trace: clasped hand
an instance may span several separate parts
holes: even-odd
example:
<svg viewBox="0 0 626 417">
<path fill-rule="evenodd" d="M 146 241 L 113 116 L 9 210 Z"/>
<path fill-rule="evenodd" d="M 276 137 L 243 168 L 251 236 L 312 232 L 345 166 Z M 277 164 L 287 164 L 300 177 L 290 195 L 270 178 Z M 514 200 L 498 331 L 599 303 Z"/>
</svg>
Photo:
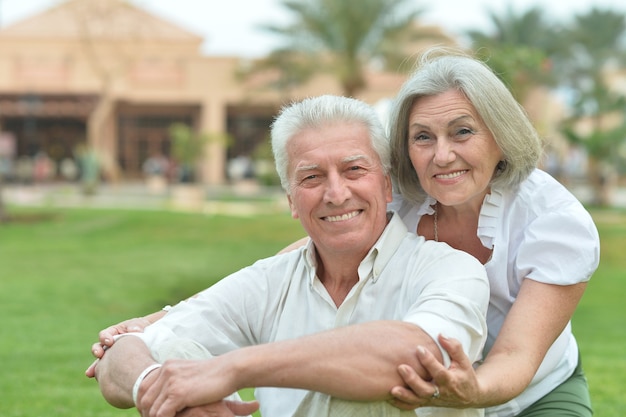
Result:
<svg viewBox="0 0 626 417">
<path fill-rule="evenodd" d="M 418 359 L 431 376 L 431 380 L 425 380 L 418 375 L 413 368 L 405 364 L 399 366 L 398 371 L 407 386 L 394 386 L 390 392 L 394 398 L 389 402 L 399 409 L 410 410 L 427 406 L 437 406 L 455 408 L 464 408 L 477 407 L 479 386 L 476 374 L 471 362 L 463 350 L 461 344 L 457 340 L 439 336 L 439 341 L 442 347 L 448 352 L 451 362 L 449 368 L 444 367 L 427 349 L 418 349 L 416 353 Z"/>
<path fill-rule="evenodd" d="M 153 416 L 202 417 L 210 416 L 215 417 L 221 416 L 226 417 L 244 416 L 252 414 L 259 409 L 259 403 L 255 401 L 243 401 L 227 400 L 213 394 L 214 402 L 201 402 L 196 405 L 191 405 L 184 397 L 177 394 L 178 384 L 169 381 L 170 377 L 177 381 L 178 370 L 182 372 L 186 369 L 185 365 L 194 366 L 184 361 L 169 361 L 161 368 L 150 373 L 141 384 L 138 394 L 138 410 L 143 417 Z M 92 353 L 96 359 L 88 368 L 85 373 L 91 378 L 95 377 L 95 369 L 99 359 L 103 357 L 107 349 L 114 345 L 116 336 L 133 332 L 143 332 L 146 327 L 151 324 L 150 320 L 142 317 L 130 319 L 109 327 L 99 332 L 99 342 L 92 344 Z M 170 394 L 163 386 L 172 386 L 175 392 Z M 154 395 L 162 390 L 163 396 Z M 158 401 L 157 406 L 153 403 Z M 207 379 L 210 375 L 205 375 Z M 183 376 L 181 381 L 185 381 Z M 166 404 L 162 408 L 161 404 Z"/>
<path fill-rule="evenodd" d="M 161 417 L 234 416 L 247 415 L 256 411 L 260 407 L 256 401 L 248 402 L 221 400 L 234 391 L 232 381 L 228 380 L 228 374 L 220 365 L 220 361 L 216 359 L 208 360 L 169 360 L 160 368 L 150 373 L 144 380 L 139 389 L 137 399 L 137 408 L 143 417 Z"/>
<path fill-rule="evenodd" d="M 98 361 L 104 355 L 105 351 L 115 343 L 115 337 L 127 333 L 139 333 L 144 331 L 145 327 L 151 324 L 151 321 L 143 317 L 130 319 L 109 327 L 99 332 L 99 342 L 93 343 L 91 351 L 96 360 L 86 369 L 85 373 L 87 377 L 91 378 L 95 377 L 95 368 Z"/>
</svg>

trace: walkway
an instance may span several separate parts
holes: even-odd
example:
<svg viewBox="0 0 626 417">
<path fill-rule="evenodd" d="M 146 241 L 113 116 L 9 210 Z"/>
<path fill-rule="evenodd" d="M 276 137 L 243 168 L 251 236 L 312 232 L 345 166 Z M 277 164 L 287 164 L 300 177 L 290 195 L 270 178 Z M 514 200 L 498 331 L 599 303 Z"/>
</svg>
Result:
<svg viewBox="0 0 626 417">
<path fill-rule="evenodd" d="M 112 208 L 152 210 L 165 210 L 195 212 L 210 214 L 226 214 L 246 216 L 258 214 L 285 212 L 289 210 L 284 192 L 279 188 L 267 188 L 248 183 L 243 183 L 233 186 L 181 188 L 171 187 L 160 189 L 151 189 L 144 183 L 137 182 L 113 185 L 105 184 L 99 186 L 96 193 L 92 195 L 86 195 L 82 192 L 79 184 L 63 183 L 40 185 L 5 185 L 3 191 L 4 200 L 6 204 L 28 207 L 75 207 Z"/>
<path fill-rule="evenodd" d="M 255 215 L 253 214 L 287 212 L 289 208 L 283 189 L 277 188 L 265 188 L 252 183 L 242 183 L 232 186 L 217 186 L 201 188 L 198 195 L 193 196 L 194 192 L 187 190 L 187 198 L 179 196 L 185 191 L 175 186 L 159 190 L 149 188 L 144 182 L 117 184 L 116 185 L 102 184 L 94 195 L 87 196 L 82 193 L 79 185 L 66 183 L 23 186 L 10 184 L 4 186 L 3 196 L 6 203 L 19 206 L 119 208 L 131 209 L 185 211 L 200 212 L 208 214 Z M 588 186 L 577 185 L 570 190 L 583 202 L 590 202 L 591 192 Z M 615 206 L 626 208 L 626 188 L 619 188 L 615 196 Z"/>
</svg>

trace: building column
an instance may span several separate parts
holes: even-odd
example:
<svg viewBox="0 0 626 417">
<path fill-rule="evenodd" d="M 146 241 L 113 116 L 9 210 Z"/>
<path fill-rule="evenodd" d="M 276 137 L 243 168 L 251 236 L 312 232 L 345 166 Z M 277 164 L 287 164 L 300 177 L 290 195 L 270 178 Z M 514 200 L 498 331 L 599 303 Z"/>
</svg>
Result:
<svg viewBox="0 0 626 417">
<path fill-rule="evenodd" d="M 209 185 L 219 185 L 225 182 L 225 172 L 227 141 L 225 140 L 227 136 L 226 119 L 226 106 L 219 100 L 207 101 L 203 102 L 200 118 L 200 133 L 208 135 L 209 139 L 205 147 L 205 152 L 201 167 L 201 175 L 203 183 Z"/>
<path fill-rule="evenodd" d="M 107 180 L 117 183 L 120 179 L 120 171 L 117 162 L 116 122 L 115 118 L 113 97 L 108 94 L 101 96 L 98 103 L 87 119 L 87 144 L 90 149 L 96 153 L 100 167 L 99 169 Z"/>
</svg>

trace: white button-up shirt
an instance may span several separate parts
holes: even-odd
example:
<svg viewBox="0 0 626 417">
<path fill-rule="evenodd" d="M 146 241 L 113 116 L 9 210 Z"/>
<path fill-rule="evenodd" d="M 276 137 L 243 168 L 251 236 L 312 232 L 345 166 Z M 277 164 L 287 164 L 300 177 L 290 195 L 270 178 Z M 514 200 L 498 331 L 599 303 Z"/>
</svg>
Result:
<svg viewBox="0 0 626 417">
<path fill-rule="evenodd" d="M 199 295 L 172 308 L 165 317 L 138 334 L 158 358 L 160 346 L 172 346 L 172 340 L 179 338 L 192 339 L 216 356 L 242 347 L 294 338 L 338 327 L 380 319 L 405 321 L 418 325 L 435 340 L 440 333 L 458 339 L 471 359 L 479 360 L 486 335 L 485 317 L 489 295 L 488 283 L 485 270 L 476 259 L 445 244 L 428 241 L 410 232 L 395 213 L 380 238 L 358 267 L 359 281 L 351 290 L 341 305 L 337 307 L 316 274 L 315 248 L 311 243 L 297 250 L 261 260 L 223 279 Z M 272 388 L 257 388 L 256 393 L 264 417 L 307 415 L 318 417 L 337 415 L 338 405 L 349 404 L 326 395 L 298 389 Z M 353 403 L 346 415 L 400 416 L 417 414 L 396 409 L 385 402 Z M 481 416 L 483 410 L 422 409 L 417 410 L 418 416 Z"/>
</svg>

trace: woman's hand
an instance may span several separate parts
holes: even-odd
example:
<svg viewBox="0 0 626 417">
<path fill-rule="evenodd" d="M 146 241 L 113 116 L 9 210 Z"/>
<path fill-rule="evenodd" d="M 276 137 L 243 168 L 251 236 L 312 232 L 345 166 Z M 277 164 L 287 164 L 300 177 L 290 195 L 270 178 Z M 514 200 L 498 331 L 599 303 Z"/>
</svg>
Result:
<svg viewBox="0 0 626 417">
<path fill-rule="evenodd" d="M 94 344 L 92 347 L 92 354 L 97 358 L 101 358 L 103 355 L 105 350 L 113 345 L 115 341 L 115 337 L 119 335 L 133 332 L 138 333 L 142 332 L 146 327 L 154 322 L 148 317 L 133 318 L 111 326 L 99 332 L 99 342 Z"/>
<path fill-rule="evenodd" d="M 464 352 L 460 343 L 454 339 L 449 339 L 439 335 L 439 341 L 442 347 L 449 353 L 451 363 L 448 369 L 435 359 L 434 355 L 426 349 L 417 348 L 417 358 L 431 376 L 431 380 L 422 379 L 409 365 L 399 365 L 398 371 L 408 387 L 400 386 L 392 387 L 391 394 L 394 398 L 389 402 L 399 409 L 408 410 L 426 406 L 437 406 L 455 408 L 463 408 L 476 407 L 479 402 L 479 383 L 471 362 Z"/>
<path fill-rule="evenodd" d="M 85 372 L 86 376 L 90 378 L 95 377 L 95 366 L 100 358 L 104 355 L 105 351 L 115 343 L 115 337 L 122 334 L 137 332 L 135 333 L 142 332 L 149 325 L 155 322 L 167 313 L 164 311 L 159 311 L 144 317 L 130 319 L 111 326 L 99 332 L 99 342 L 93 343 L 91 351 L 96 360 L 89 366 Z"/>
</svg>

